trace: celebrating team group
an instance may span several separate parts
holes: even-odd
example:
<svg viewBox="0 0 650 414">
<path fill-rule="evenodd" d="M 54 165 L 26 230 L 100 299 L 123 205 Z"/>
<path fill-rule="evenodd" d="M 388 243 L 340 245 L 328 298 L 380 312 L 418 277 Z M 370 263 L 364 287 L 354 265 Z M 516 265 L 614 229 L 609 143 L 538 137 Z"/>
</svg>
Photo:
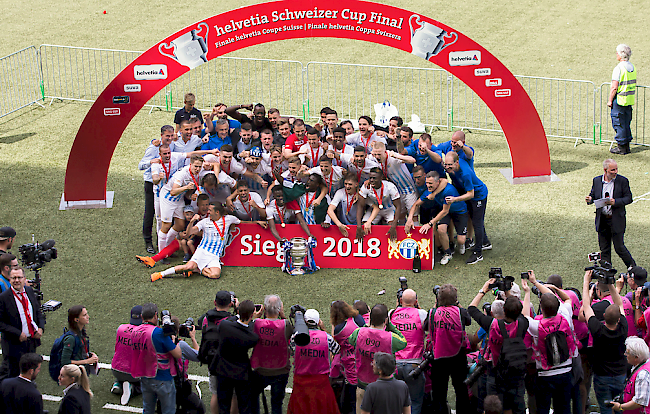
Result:
<svg viewBox="0 0 650 414">
<path fill-rule="evenodd" d="M 457 247 L 462 256 L 468 248 L 473 250 L 466 263 L 474 264 L 484 259 L 481 251 L 493 248 L 483 226 L 489 190 L 474 172 L 474 149 L 466 145 L 463 131 L 455 131 L 450 140 L 436 145 L 426 132 L 416 139 L 412 130 L 397 116 L 391 118 L 387 127 L 375 126 L 369 116 L 340 122 L 336 111 L 328 107 L 322 109 L 319 122 L 312 126 L 297 118 L 282 117 L 275 107 L 267 111 L 263 104 L 227 106 L 221 103 L 214 106 L 211 113 L 203 115 L 194 107 L 196 98 L 189 92 L 185 97 L 185 106 L 176 113 L 174 126 L 166 125 L 161 128 L 161 137 L 151 141 L 138 168 L 144 171 L 145 207 L 143 234 L 149 256 L 136 257 L 150 268 L 160 261 L 167 265 L 169 256 L 182 248 L 186 264 L 152 274 L 152 281 L 177 274 L 189 276 L 195 271 L 209 278 L 220 278 L 222 257 L 229 240 L 229 226 L 245 221 L 254 222 L 270 230 L 278 241 L 283 240 L 275 226 L 298 223 L 307 237 L 312 238 L 308 225 L 336 226 L 344 236 L 356 225 L 355 237 L 360 240 L 370 233 L 374 224 L 389 225 L 388 236 L 395 240 L 397 225 L 404 225 L 407 233 L 417 225 L 422 234 L 432 229 L 441 255 L 440 263 L 444 265 L 451 260 Z M 156 255 L 152 234 L 155 216 L 158 250 Z M 456 234 L 456 244 L 453 237 L 452 223 Z M 245 115 L 241 110 L 253 111 Z"/>
</svg>

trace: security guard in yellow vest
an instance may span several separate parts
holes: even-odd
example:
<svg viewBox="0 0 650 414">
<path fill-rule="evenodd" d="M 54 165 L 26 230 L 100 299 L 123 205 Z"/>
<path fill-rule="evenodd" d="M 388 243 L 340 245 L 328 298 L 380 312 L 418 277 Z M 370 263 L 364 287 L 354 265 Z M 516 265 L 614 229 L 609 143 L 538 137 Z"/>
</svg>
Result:
<svg viewBox="0 0 650 414">
<path fill-rule="evenodd" d="M 624 44 L 621 44 L 616 47 L 618 64 L 613 71 L 610 93 L 607 105 L 611 108 L 611 112 L 612 124 L 615 131 L 615 139 L 618 145 L 610 150 L 610 153 L 624 155 L 630 153 L 630 143 L 632 140 L 630 125 L 632 118 L 632 107 L 635 102 L 636 80 L 637 74 L 636 69 L 633 64 L 629 62 L 631 51 L 630 47 Z"/>
</svg>

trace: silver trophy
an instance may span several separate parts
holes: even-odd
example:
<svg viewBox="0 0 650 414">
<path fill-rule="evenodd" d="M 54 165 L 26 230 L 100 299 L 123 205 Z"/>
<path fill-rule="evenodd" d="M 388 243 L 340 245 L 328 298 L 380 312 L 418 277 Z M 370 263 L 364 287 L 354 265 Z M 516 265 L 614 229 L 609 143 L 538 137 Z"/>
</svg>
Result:
<svg viewBox="0 0 650 414">
<path fill-rule="evenodd" d="M 413 14 L 409 19 L 410 32 L 412 37 L 411 41 L 412 51 L 411 53 L 427 60 L 434 56 L 438 55 L 443 49 L 453 44 L 458 40 L 458 36 L 456 32 L 450 33 L 428 22 L 421 21 L 419 15 Z"/>
<path fill-rule="evenodd" d="M 159 46 L 159 52 L 163 55 L 178 61 L 182 65 L 186 66 L 191 69 L 193 69 L 208 61 L 206 56 L 208 51 L 207 42 L 209 27 L 204 21 L 197 25 L 197 28 L 176 38 L 169 43 L 161 43 Z"/>
<path fill-rule="evenodd" d="M 290 275 L 302 275 L 306 272 L 303 270 L 304 260 L 308 253 L 308 249 L 307 242 L 304 238 L 299 237 L 295 237 L 290 240 L 292 246 L 290 250 L 293 268 Z"/>
</svg>

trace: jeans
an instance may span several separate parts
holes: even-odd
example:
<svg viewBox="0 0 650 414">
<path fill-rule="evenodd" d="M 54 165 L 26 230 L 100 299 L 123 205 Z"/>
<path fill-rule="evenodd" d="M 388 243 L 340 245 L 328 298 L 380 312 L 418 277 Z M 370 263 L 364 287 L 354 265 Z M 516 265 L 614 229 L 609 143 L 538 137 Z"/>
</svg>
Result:
<svg viewBox="0 0 650 414">
<path fill-rule="evenodd" d="M 409 375 L 415 368 L 418 364 L 397 361 L 397 373 L 396 378 L 405 382 L 408 388 L 411 400 L 411 414 L 421 414 L 425 391 L 425 376 L 421 374 L 415 379 L 410 378 Z"/>
<path fill-rule="evenodd" d="M 271 414 L 283 414 L 282 406 L 285 395 L 285 389 L 288 382 L 289 374 L 286 374 L 282 374 L 275 376 L 258 376 L 258 381 L 260 381 L 260 387 L 263 393 L 263 389 L 270 385 L 271 389 Z M 260 414 L 260 395 L 258 395 L 253 397 L 251 404 L 251 412 L 255 414 Z"/>
<path fill-rule="evenodd" d="M 571 371 L 563 374 L 550 376 L 539 376 L 537 380 L 537 391 L 536 395 L 537 409 L 538 414 L 549 414 L 552 400 L 555 414 L 571 414 L 572 376 Z"/>
<path fill-rule="evenodd" d="M 633 140 L 630 126 L 632 119 L 632 106 L 620 106 L 615 99 L 614 99 L 611 111 L 612 126 L 615 131 L 615 139 L 618 144 L 622 145 L 630 143 Z"/>
<path fill-rule="evenodd" d="M 593 384 L 594 390 L 601 414 L 612 414 L 613 412 L 612 408 L 606 407 L 604 403 L 606 400 L 610 400 L 622 393 L 625 385 L 625 375 L 615 376 L 606 376 L 594 375 Z"/>
<path fill-rule="evenodd" d="M 143 414 L 154 414 L 156 410 L 156 403 L 159 398 L 161 404 L 162 414 L 176 414 L 176 389 L 173 380 L 167 381 L 163 381 L 150 378 L 141 378 L 141 388 L 143 400 Z"/>
<path fill-rule="evenodd" d="M 219 411 L 219 414 L 229 414 L 231 409 L 231 403 L 234 392 L 237 398 L 238 406 L 240 414 L 251 414 L 252 402 L 254 393 L 248 380 L 238 380 L 227 377 L 221 375 L 217 375 L 217 395 Z"/>
<path fill-rule="evenodd" d="M 513 414 L 526 414 L 525 393 L 525 387 L 523 378 L 515 384 L 511 384 L 507 385 L 503 384 L 497 384 L 496 379 L 493 375 L 487 375 L 486 385 L 487 395 L 497 395 L 502 402 L 504 410 L 511 410 Z"/>
<path fill-rule="evenodd" d="M 470 412 L 470 406 L 468 388 L 463 382 L 466 378 L 469 370 L 467 364 L 466 354 L 465 350 L 461 350 L 457 355 L 452 357 L 435 359 L 431 366 L 429 373 L 432 384 L 432 399 L 434 402 L 434 412 L 438 414 L 447 414 L 447 395 L 449 378 L 451 377 L 453 387 L 454 387 L 456 399 L 456 413 L 466 413 Z"/>
</svg>

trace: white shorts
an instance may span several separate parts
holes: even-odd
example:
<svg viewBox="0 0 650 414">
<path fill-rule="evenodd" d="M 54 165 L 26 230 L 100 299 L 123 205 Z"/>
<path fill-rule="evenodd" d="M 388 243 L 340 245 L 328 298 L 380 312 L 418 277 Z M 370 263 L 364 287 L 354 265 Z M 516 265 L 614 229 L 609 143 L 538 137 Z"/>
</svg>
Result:
<svg viewBox="0 0 650 414">
<path fill-rule="evenodd" d="M 184 220 L 183 210 L 185 206 L 183 199 L 180 200 L 180 202 L 172 202 L 168 200 L 163 197 L 159 197 L 160 203 L 160 215 L 162 222 L 167 223 L 172 223 L 174 218 L 178 218 Z"/>
<path fill-rule="evenodd" d="M 412 192 L 414 193 L 405 194 L 401 194 L 400 192 L 400 198 L 402 202 L 402 213 L 406 212 L 406 216 L 408 217 L 408 214 L 413 206 L 417 201 L 419 199 L 416 193 Z"/>
<path fill-rule="evenodd" d="M 216 255 L 210 253 L 203 249 L 197 249 L 192 257 L 189 261 L 195 262 L 201 272 L 205 268 L 213 268 L 215 267 L 221 269 L 221 265 L 220 258 Z"/>
<path fill-rule="evenodd" d="M 394 220 L 396 208 L 394 206 L 389 208 L 381 209 L 371 224 L 379 224 L 382 219 L 383 219 L 388 223 Z M 372 212 L 372 207 L 367 209 L 364 215 L 362 220 L 364 223 L 368 221 Z"/>
</svg>

